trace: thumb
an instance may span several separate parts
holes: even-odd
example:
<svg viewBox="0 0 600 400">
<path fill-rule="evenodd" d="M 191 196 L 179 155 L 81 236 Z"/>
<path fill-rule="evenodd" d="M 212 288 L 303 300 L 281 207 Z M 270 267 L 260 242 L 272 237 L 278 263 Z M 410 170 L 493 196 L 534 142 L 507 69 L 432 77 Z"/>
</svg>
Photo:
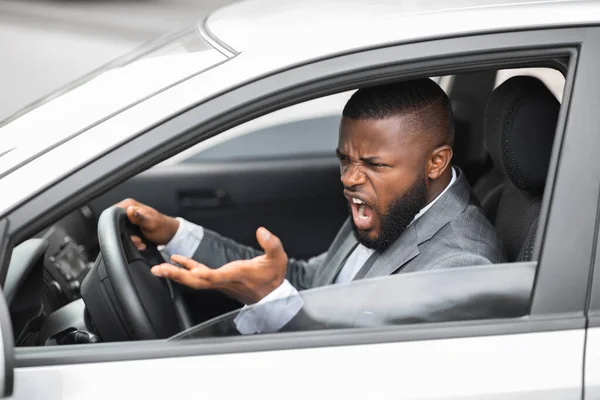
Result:
<svg viewBox="0 0 600 400">
<path fill-rule="evenodd" d="M 132 223 L 141 227 L 143 227 L 145 221 L 146 221 L 144 216 L 139 208 L 133 206 L 129 206 L 126 211 L 127 213 L 128 218 L 131 222 Z"/>
<path fill-rule="evenodd" d="M 274 235 L 265 228 L 261 227 L 257 229 L 256 236 L 259 244 L 269 258 L 277 259 L 278 258 L 287 257 L 280 240 L 277 236 Z"/>
</svg>

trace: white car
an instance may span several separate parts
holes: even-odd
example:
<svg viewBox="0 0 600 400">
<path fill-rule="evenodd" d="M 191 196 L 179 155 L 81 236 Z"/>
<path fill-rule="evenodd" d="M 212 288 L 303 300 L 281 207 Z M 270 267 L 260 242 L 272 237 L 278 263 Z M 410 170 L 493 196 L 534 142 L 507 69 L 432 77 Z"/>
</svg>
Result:
<svg viewBox="0 0 600 400">
<path fill-rule="evenodd" d="M 193 398 L 287 399 L 324 398 L 465 399 L 469 398 L 600 399 L 600 278 L 596 272 L 599 218 L 600 85 L 596 77 L 600 58 L 600 1 L 540 1 L 362 2 L 261 0 L 242 2 L 213 12 L 205 21 L 149 45 L 101 69 L 0 123 L 0 269 L 1 395 L 16 399 Z M 192 293 L 150 275 L 149 266 L 160 254 L 141 254 L 131 246 L 123 211 L 111 205 L 130 196 L 172 215 L 180 216 L 252 246 L 254 230 L 260 223 L 278 234 L 291 257 L 309 257 L 325 250 L 347 215 L 334 153 L 340 112 L 351 92 L 367 85 L 428 76 L 441 85 L 451 98 L 456 120 L 455 164 L 462 168 L 488 216 L 503 237 L 510 263 L 401 274 L 301 291 L 311 322 L 293 332 L 242 336 L 229 329 L 241 305 L 216 292 Z M 499 83 L 516 74 L 541 78 L 559 107 L 551 110 L 526 84 L 501 102 L 493 101 Z M 543 183 L 532 188 L 506 169 L 535 171 Z M 494 157 L 489 135 L 501 135 L 501 158 Z"/>
</svg>

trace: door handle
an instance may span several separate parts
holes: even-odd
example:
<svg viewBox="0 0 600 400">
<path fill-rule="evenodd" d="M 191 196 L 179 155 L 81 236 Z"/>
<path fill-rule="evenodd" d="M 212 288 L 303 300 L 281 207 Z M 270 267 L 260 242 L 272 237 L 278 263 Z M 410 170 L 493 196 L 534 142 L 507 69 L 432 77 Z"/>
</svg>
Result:
<svg viewBox="0 0 600 400">
<path fill-rule="evenodd" d="M 180 193 L 179 198 L 179 203 L 183 208 L 200 209 L 223 207 L 230 204 L 230 197 L 224 189 L 219 188 L 214 190 L 202 190 L 190 192 Z"/>
</svg>

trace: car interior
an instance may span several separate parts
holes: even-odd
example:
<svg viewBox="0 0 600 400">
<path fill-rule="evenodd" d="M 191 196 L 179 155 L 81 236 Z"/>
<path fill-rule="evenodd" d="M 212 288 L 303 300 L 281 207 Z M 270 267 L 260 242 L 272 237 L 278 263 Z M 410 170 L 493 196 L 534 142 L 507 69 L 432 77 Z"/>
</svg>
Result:
<svg viewBox="0 0 600 400">
<path fill-rule="evenodd" d="M 310 130 L 312 137 L 326 136 L 336 143 L 338 118 L 319 115 L 248 132 L 225 142 L 246 149 L 254 145 L 258 153 L 251 157 L 230 156 L 190 157 L 184 162 L 160 164 L 114 187 L 14 248 L 4 289 L 11 315 L 16 346 L 41 346 L 168 338 L 243 306 L 218 292 L 206 291 L 199 293 L 153 277 L 148 272 L 149 266 L 161 259 L 160 249 L 152 246 L 142 255 L 127 238 L 136 229 L 126 224 L 123 211 L 110 206 L 126 198 L 133 198 L 172 216 L 179 216 L 247 245 L 258 247 L 254 234 L 258 226 L 266 226 L 280 237 L 290 258 L 308 258 L 325 251 L 349 213 L 339 177 L 339 163 L 332 148 L 302 151 L 303 141 L 295 137 Z M 561 102 L 566 70 L 562 59 L 552 63 L 525 68 L 479 70 L 445 77 L 456 123 L 453 164 L 463 171 L 486 215 L 502 236 L 509 263 L 533 261 L 535 239 Z M 130 281 L 127 291 L 137 291 L 142 303 L 127 307 L 116 300 L 124 294 L 117 279 Z M 315 308 L 335 313 L 335 295 L 315 301 Z M 267 148 L 268 135 L 290 135 L 296 139 L 277 141 L 282 148 Z M 522 315 L 526 307 L 521 304 L 490 317 Z M 136 312 L 145 316 L 134 324 L 125 321 Z M 402 318 L 395 316 L 391 320 L 420 320 L 424 318 L 404 314 Z M 523 302 L 530 301 L 525 290 Z M 393 294 L 393 286 L 385 290 Z M 428 297 L 427 304 L 436 302 Z"/>
</svg>

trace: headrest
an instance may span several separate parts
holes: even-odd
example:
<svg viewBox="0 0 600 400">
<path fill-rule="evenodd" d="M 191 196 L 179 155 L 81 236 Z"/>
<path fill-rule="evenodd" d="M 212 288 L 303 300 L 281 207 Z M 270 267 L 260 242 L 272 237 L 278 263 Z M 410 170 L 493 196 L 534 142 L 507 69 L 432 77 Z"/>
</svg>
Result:
<svg viewBox="0 0 600 400">
<path fill-rule="evenodd" d="M 503 170 L 515 186 L 532 194 L 542 194 L 544 187 L 550 160 L 560 105 L 557 99 L 539 79 L 527 76 L 516 76 L 507 80 L 495 89 L 490 98 L 486 107 L 484 121 L 484 131 L 486 144 L 495 165 L 502 165 Z"/>
</svg>

